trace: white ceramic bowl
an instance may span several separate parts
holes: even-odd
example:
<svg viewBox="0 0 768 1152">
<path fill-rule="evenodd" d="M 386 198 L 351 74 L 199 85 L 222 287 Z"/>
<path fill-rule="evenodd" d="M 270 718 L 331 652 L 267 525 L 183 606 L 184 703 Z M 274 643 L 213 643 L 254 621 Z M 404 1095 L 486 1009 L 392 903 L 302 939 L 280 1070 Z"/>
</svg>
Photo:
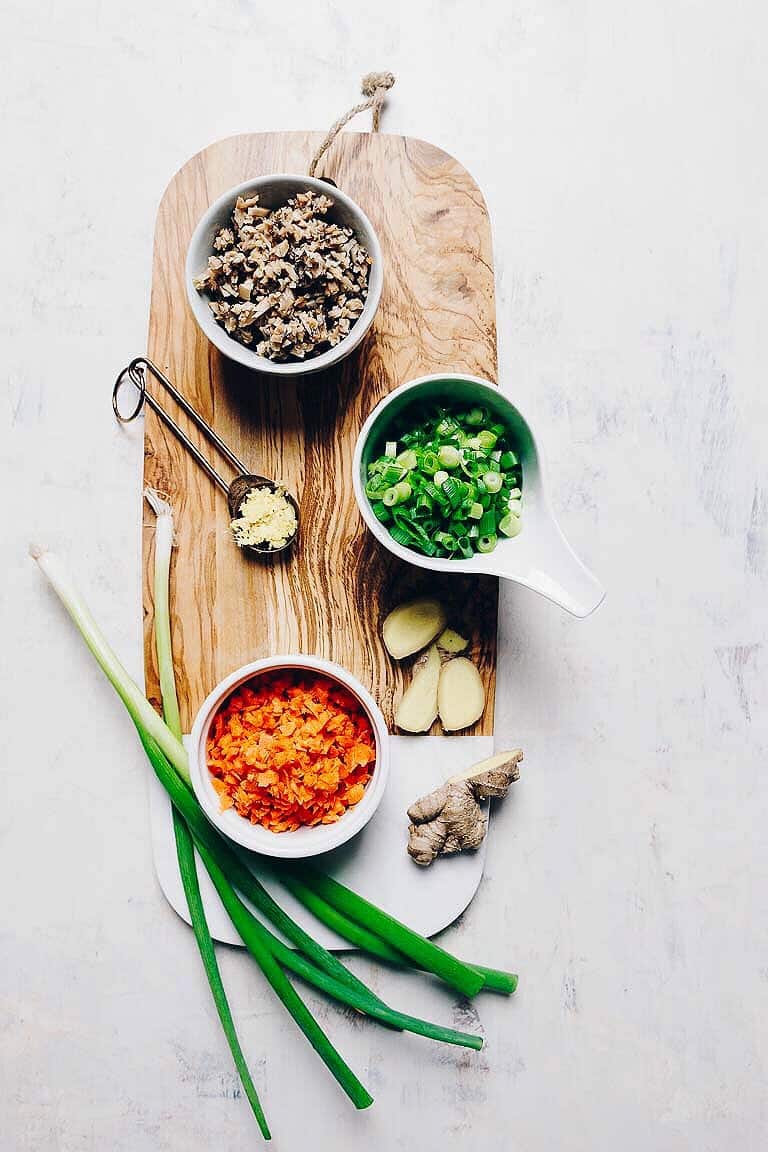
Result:
<svg viewBox="0 0 768 1152">
<path fill-rule="evenodd" d="M 356 499 L 365 523 L 383 546 L 402 560 L 421 568 L 448 573 L 478 573 L 505 577 L 538 592 L 580 618 L 590 614 L 602 601 L 605 590 L 572 550 L 559 527 L 549 502 L 541 453 L 528 420 L 497 387 L 477 377 L 458 373 L 423 376 L 398 387 L 379 402 L 363 425 L 357 441 L 353 461 L 353 483 Z M 432 558 L 397 543 L 373 512 L 365 491 L 367 466 L 383 452 L 386 441 L 396 439 L 409 424 L 409 411 L 421 405 L 440 405 L 485 406 L 495 420 L 507 426 L 522 469 L 522 533 L 511 539 L 501 539 L 492 554 L 476 554 L 470 559 Z"/>
<path fill-rule="evenodd" d="M 230 359 L 248 368 L 276 376 L 294 376 L 310 374 L 326 369 L 344 359 L 360 344 L 372 323 L 380 302 L 383 279 L 382 253 L 377 236 L 367 216 L 350 197 L 326 181 L 301 175 L 277 174 L 251 179 L 229 190 L 211 205 L 194 230 L 187 253 L 185 278 L 188 300 L 197 324 L 212 344 Z M 337 346 L 304 361 L 275 362 L 259 355 L 252 349 L 231 338 L 213 316 L 207 296 L 194 288 L 193 278 L 204 272 L 216 233 L 229 222 L 237 197 L 258 194 L 260 204 L 268 208 L 283 206 L 294 194 L 310 189 L 331 199 L 334 204 L 327 218 L 351 229 L 372 258 L 367 295 L 362 313 L 347 336 Z"/>
<path fill-rule="evenodd" d="M 368 823 L 382 799 L 389 773 L 389 739 L 384 717 L 372 697 L 350 673 L 335 663 L 319 658 L 301 655 L 286 655 L 267 658 L 242 666 L 217 685 L 202 704 L 193 725 L 189 743 L 190 773 L 195 794 L 208 819 L 225 836 L 247 849 L 276 858 L 304 858 L 330 851 L 348 841 Z M 285 669 L 309 670 L 324 674 L 347 688 L 361 704 L 372 725 L 376 748 L 375 766 L 362 799 L 333 824 L 302 828 L 292 832 L 275 833 L 249 822 L 232 808 L 223 812 L 207 766 L 206 744 L 211 724 L 220 707 L 237 688 L 260 675 Z"/>
</svg>

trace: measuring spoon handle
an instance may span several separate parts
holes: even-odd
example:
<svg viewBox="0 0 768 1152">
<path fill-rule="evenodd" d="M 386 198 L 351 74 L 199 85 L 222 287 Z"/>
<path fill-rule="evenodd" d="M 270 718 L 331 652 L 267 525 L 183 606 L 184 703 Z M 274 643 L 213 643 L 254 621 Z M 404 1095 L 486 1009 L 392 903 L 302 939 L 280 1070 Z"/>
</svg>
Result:
<svg viewBox="0 0 768 1152">
<path fill-rule="evenodd" d="M 196 462 L 226 495 L 229 490 L 229 486 L 207 459 L 154 397 L 148 391 L 146 385 L 146 371 L 150 372 L 198 428 L 240 475 L 249 471 L 197 411 L 175 387 L 165 374 L 147 357 L 137 357 L 119 374 L 113 390 L 113 410 L 120 421 L 126 424 L 137 417 L 145 402 L 183 445 Z M 139 392 L 139 398 L 134 410 L 127 417 L 120 412 L 118 401 L 119 391 L 127 377 Z"/>
</svg>

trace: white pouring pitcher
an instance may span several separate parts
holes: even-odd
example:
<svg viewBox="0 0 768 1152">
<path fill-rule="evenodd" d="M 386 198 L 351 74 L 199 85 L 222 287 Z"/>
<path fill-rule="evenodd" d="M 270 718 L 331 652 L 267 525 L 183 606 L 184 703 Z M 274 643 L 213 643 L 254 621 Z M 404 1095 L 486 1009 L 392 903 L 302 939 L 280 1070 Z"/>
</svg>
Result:
<svg viewBox="0 0 768 1152">
<path fill-rule="evenodd" d="M 356 444 L 353 465 L 354 492 L 364 521 L 383 546 L 406 562 L 428 570 L 444 572 L 475 572 L 502 577 L 531 588 L 576 616 L 585 618 L 599 606 L 605 595 L 604 588 L 573 551 L 559 527 L 548 499 L 541 454 L 529 423 L 497 387 L 477 377 L 456 373 L 424 376 L 400 386 L 380 401 L 363 425 Z M 483 407 L 510 430 L 510 441 L 523 467 L 522 532 L 512 539 L 501 539 L 492 553 L 475 555 L 470 559 L 431 558 L 397 543 L 374 514 L 365 490 L 368 464 L 382 455 L 386 441 L 394 439 L 409 426 L 408 408 L 442 404 L 446 406 Z"/>
</svg>

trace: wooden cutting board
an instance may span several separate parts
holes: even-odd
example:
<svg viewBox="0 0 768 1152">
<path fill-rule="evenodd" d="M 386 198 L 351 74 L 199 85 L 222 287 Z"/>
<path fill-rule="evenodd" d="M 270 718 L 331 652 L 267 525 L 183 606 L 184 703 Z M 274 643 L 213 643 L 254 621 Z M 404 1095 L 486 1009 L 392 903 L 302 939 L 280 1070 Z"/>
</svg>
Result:
<svg viewBox="0 0 768 1152">
<path fill-rule="evenodd" d="M 306 171 L 320 133 L 268 133 L 233 137 L 210 146 L 186 163 L 169 184 L 158 213 L 154 251 L 148 353 L 252 471 L 282 479 L 301 502 L 301 535 L 291 559 L 267 563 L 246 559 L 232 542 L 224 498 L 149 410 L 145 422 L 145 483 L 169 494 L 175 509 L 178 539 L 173 576 L 173 638 L 183 722 L 187 732 L 202 700 L 217 682 L 241 664 L 269 654 L 303 652 L 334 659 L 357 676 L 379 702 L 392 730 L 392 708 L 410 671 L 388 659 L 380 641 L 380 625 L 388 609 L 409 595 L 427 591 L 453 606 L 452 624 L 473 636 L 472 657 L 481 669 L 488 701 L 482 721 L 466 734 L 493 734 L 497 588 L 496 579 L 432 574 L 401 563 L 380 546 L 364 526 L 352 495 L 351 464 L 357 432 L 377 401 L 400 383 L 427 373 L 458 370 L 496 381 L 495 300 L 490 228 L 483 197 L 468 173 L 451 156 L 420 140 L 380 134 L 342 134 L 326 157 L 324 172 L 364 208 L 379 235 L 384 259 L 384 287 L 379 313 L 359 352 L 332 371 L 296 382 L 259 376 L 224 360 L 197 329 L 185 298 L 184 263 L 190 235 L 207 206 L 230 187 L 261 173 Z M 144 610 L 146 682 L 150 699 L 159 700 L 159 689 L 152 642 L 151 529 L 144 534 Z M 182 414 L 171 412 L 197 444 L 202 439 Z"/>
</svg>

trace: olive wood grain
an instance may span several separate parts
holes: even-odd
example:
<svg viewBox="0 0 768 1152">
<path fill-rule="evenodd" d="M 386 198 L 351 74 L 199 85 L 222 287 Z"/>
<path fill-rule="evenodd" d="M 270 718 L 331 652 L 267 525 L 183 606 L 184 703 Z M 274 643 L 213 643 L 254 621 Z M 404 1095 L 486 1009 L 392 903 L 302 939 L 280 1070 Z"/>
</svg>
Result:
<svg viewBox="0 0 768 1152">
<path fill-rule="evenodd" d="M 486 713 L 471 733 L 492 734 L 495 678 L 497 587 L 496 579 L 433 574 L 401 563 L 380 546 L 363 525 L 352 492 L 351 463 L 356 434 L 375 403 L 398 384 L 424 374 L 455 369 L 496 381 L 495 300 L 490 228 L 483 197 L 468 173 L 451 156 L 422 141 L 390 135 L 343 133 L 324 160 L 324 172 L 360 204 L 378 232 L 385 262 L 383 295 L 378 315 L 361 348 L 334 371 L 300 380 L 271 380 L 228 362 L 210 345 L 195 324 L 184 294 L 184 260 L 192 230 L 208 205 L 230 187 L 259 174 L 305 171 L 322 135 L 318 133 L 269 133 L 234 137 L 215 143 L 188 161 L 169 184 L 159 208 L 154 248 L 148 352 L 252 471 L 284 480 L 301 502 L 300 537 L 293 551 L 268 563 L 246 557 L 238 550 L 229 531 L 226 500 L 149 410 L 145 422 L 145 482 L 169 494 L 176 514 L 178 544 L 173 566 L 173 639 L 183 722 L 188 729 L 201 701 L 218 681 L 241 664 L 273 653 L 304 652 L 332 659 L 348 668 L 375 694 L 392 728 L 393 702 L 400 696 L 409 666 L 390 661 L 379 638 L 384 614 L 406 596 L 424 591 L 444 597 L 459 631 L 471 630 L 472 650 L 487 689 Z M 147 691 L 154 701 L 159 693 L 151 636 L 150 530 L 144 533 L 144 618 Z M 200 437 L 180 413 L 179 421 L 196 443 Z"/>
</svg>

